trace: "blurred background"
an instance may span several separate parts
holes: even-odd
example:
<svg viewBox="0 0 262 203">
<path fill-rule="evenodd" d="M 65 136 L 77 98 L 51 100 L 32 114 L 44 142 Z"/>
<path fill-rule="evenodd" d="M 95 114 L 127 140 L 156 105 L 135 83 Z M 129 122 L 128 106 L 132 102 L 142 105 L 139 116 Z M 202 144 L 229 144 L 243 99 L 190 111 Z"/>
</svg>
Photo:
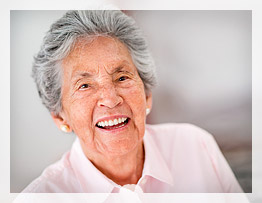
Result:
<svg viewBox="0 0 262 203">
<path fill-rule="evenodd" d="M 151 124 L 174 122 L 192 123 L 203 128 L 208 131 L 214 136 L 237 178 L 245 192 L 252 192 L 252 77 L 252 26 L 251 11 L 183 11 L 123 11 L 134 18 L 143 31 L 148 40 L 149 45 L 157 67 L 158 85 L 153 92 L 153 108 L 148 118 L 147 122 Z M 41 103 L 35 85 L 31 76 L 31 68 L 33 57 L 39 49 L 44 35 L 54 21 L 63 15 L 66 11 L 11 11 L 11 37 L 11 70 L 11 149 L 10 153 L 11 163 L 10 192 L 20 192 L 34 179 L 39 176 L 45 167 L 58 160 L 65 151 L 69 150 L 76 136 L 72 134 L 63 134 L 54 124 L 49 113 Z"/>
</svg>

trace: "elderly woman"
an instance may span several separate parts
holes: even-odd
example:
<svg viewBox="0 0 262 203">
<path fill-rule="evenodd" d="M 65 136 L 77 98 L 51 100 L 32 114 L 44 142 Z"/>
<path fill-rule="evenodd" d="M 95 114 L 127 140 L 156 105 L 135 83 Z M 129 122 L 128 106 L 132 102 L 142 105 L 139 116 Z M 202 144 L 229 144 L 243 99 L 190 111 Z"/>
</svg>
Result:
<svg viewBox="0 0 262 203">
<path fill-rule="evenodd" d="M 212 136 L 200 128 L 187 124 L 174 124 L 146 125 L 146 118 L 152 107 L 152 96 L 151 91 L 156 83 L 154 64 L 143 36 L 133 20 L 120 11 L 93 11 L 69 11 L 63 17 L 53 24 L 45 37 L 41 49 L 35 58 L 33 69 L 33 76 L 37 85 L 38 91 L 43 103 L 49 110 L 56 125 L 64 132 L 74 132 L 77 137 L 70 152 L 66 153 L 59 161 L 45 169 L 41 176 L 32 182 L 23 192 L 54 192 L 77 193 L 101 192 L 105 193 L 118 192 L 128 189 L 133 191 L 152 192 L 242 192 L 240 187 Z"/>
</svg>

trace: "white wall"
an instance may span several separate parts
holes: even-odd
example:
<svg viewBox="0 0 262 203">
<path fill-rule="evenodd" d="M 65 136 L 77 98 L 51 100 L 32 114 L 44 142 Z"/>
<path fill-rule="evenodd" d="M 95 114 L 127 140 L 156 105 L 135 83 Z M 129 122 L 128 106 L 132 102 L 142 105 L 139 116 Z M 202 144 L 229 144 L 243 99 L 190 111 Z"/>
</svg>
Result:
<svg viewBox="0 0 262 203">
<path fill-rule="evenodd" d="M 148 120 L 149 123 L 175 122 L 188 122 L 196 124 L 204 128 L 213 134 L 233 167 L 243 168 L 247 174 L 251 174 L 251 65 L 251 11 L 139 11 L 135 12 L 127 11 L 135 18 L 147 37 L 158 68 L 159 85 L 154 91 L 153 110 Z M 11 11 L 11 18 L 11 192 L 19 192 L 31 181 L 38 176 L 45 167 L 59 159 L 63 152 L 70 148 L 74 135 L 64 134 L 59 131 L 54 124 L 48 112 L 42 104 L 38 96 L 34 82 L 30 75 L 33 56 L 39 49 L 44 34 L 54 20 L 63 15 L 64 11 Z M 246 182 L 251 183 L 251 178 L 244 177 Z M 239 174 L 244 171 L 234 171 Z M 233 160 L 241 160 L 237 162 Z"/>
</svg>

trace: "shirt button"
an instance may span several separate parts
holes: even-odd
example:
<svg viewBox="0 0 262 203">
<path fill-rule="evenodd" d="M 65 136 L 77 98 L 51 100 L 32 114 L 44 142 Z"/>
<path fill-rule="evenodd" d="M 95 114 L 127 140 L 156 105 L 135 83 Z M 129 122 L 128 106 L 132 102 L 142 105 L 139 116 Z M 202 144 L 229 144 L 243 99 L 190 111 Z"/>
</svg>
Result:
<svg viewBox="0 0 262 203">
<path fill-rule="evenodd" d="M 142 186 L 143 185 L 145 184 L 147 180 L 144 178 L 141 182 Z"/>
</svg>

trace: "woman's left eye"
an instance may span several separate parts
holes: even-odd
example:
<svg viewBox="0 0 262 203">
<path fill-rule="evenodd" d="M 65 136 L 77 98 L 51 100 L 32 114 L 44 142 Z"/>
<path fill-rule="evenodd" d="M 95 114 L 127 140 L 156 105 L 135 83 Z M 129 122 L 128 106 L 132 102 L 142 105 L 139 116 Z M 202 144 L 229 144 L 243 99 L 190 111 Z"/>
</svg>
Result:
<svg viewBox="0 0 262 203">
<path fill-rule="evenodd" d="M 123 81 L 129 78 L 127 76 L 123 76 L 119 78 L 118 81 Z"/>
<path fill-rule="evenodd" d="M 87 84 L 82 84 L 79 89 L 85 89 L 89 87 L 89 85 Z"/>
</svg>

